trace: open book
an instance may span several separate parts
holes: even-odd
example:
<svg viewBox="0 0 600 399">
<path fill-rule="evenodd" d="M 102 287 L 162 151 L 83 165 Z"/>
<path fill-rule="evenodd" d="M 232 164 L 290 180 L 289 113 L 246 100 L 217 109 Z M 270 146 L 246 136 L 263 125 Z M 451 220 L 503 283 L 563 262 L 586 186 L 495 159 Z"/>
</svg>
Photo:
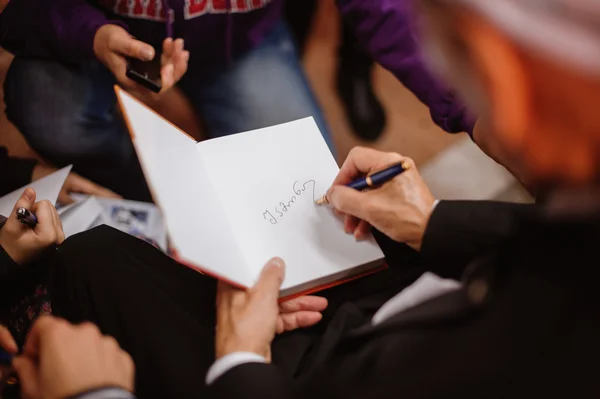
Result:
<svg viewBox="0 0 600 399">
<path fill-rule="evenodd" d="M 178 261 L 200 271 L 240 287 L 251 287 L 256 282 L 265 263 L 276 255 L 286 261 L 286 273 L 280 295 L 285 298 L 319 290 L 377 270 L 384 266 L 382 252 L 374 240 L 357 242 L 352 235 L 345 234 L 342 222 L 326 207 L 315 205 L 315 200 L 324 194 L 335 178 L 339 169 L 313 119 L 308 118 L 284 124 L 198 143 L 118 87 L 117 95 L 145 175 L 156 202 L 164 215 L 170 239 Z"/>
</svg>

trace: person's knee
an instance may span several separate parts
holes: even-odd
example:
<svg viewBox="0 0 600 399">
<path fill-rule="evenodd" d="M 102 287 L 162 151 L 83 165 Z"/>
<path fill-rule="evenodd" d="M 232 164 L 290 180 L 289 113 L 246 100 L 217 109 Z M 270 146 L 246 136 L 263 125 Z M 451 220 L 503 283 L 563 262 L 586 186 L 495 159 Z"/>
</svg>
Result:
<svg viewBox="0 0 600 399">
<path fill-rule="evenodd" d="M 304 73 L 302 65 L 296 54 L 293 42 L 285 36 L 279 40 L 260 47 L 239 60 L 236 67 L 231 71 L 226 83 L 225 91 L 230 91 L 233 104 L 231 108 L 241 112 L 236 113 L 238 118 L 229 118 L 245 125 L 243 129 L 239 126 L 237 132 L 288 122 L 307 117 L 313 117 L 331 149 L 333 147 L 331 136 L 322 111 Z"/>
<path fill-rule="evenodd" d="M 58 163 L 72 163 L 83 157 L 107 153 L 119 145 L 119 136 L 127 136 L 123 129 L 120 129 L 119 121 L 111 115 L 102 118 L 91 117 L 87 111 L 90 105 L 101 106 L 108 109 L 112 103 L 110 97 L 100 104 L 96 101 L 87 101 L 97 97 L 92 86 L 82 66 L 72 66 L 53 61 L 37 59 L 16 58 L 11 65 L 5 81 L 5 92 L 6 114 L 8 118 L 24 136 L 32 148 L 49 160 Z"/>
</svg>

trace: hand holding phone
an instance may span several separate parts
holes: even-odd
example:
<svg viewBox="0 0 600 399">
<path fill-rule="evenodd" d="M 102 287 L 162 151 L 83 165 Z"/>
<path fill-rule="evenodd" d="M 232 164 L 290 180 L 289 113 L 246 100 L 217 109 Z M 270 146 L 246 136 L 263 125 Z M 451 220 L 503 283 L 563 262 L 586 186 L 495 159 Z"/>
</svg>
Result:
<svg viewBox="0 0 600 399">
<path fill-rule="evenodd" d="M 183 76 L 187 70 L 189 58 L 189 52 L 184 49 L 183 39 L 176 39 L 168 38 L 164 40 L 160 57 L 156 56 L 156 50 L 148 44 L 134 38 L 123 27 L 108 24 L 101 27 L 97 32 L 94 38 L 94 51 L 97 57 L 113 74 L 122 87 L 131 91 L 136 91 L 142 96 L 146 88 L 154 93 L 166 91 L 176 84 Z"/>
<path fill-rule="evenodd" d="M 126 77 L 155 93 L 159 93 L 162 89 L 161 76 L 161 65 L 155 61 L 143 61 L 133 58 L 128 58 Z"/>
</svg>

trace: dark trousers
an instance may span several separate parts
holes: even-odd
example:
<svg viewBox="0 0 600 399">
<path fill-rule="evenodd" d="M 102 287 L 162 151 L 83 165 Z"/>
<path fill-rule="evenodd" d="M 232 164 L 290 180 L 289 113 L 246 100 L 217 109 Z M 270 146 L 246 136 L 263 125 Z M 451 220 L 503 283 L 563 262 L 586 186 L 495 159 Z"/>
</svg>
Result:
<svg viewBox="0 0 600 399">
<path fill-rule="evenodd" d="M 216 281 L 179 264 L 144 242 L 104 226 L 70 238 L 64 243 L 56 253 L 50 290 L 54 313 L 73 322 L 90 321 L 96 323 L 104 334 L 114 336 L 136 363 L 136 393 L 141 398 L 154 397 L 199 398 L 205 390 L 205 376 L 214 359 L 214 337 Z M 383 247 L 388 254 L 389 265 L 398 265 L 368 277 L 322 292 L 329 300 L 330 304 L 323 321 L 314 327 L 277 336 L 272 348 L 273 361 L 293 377 L 306 367 L 306 360 L 323 335 L 331 330 L 330 322 L 338 309 L 348 302 L 361 302 L 361 309 L 368 309 L 365 314 L 371 314 L 385 301 L 415 279 L 419 272 L 416 254 L 406 247 L 384 240 Z"/>
</svg>

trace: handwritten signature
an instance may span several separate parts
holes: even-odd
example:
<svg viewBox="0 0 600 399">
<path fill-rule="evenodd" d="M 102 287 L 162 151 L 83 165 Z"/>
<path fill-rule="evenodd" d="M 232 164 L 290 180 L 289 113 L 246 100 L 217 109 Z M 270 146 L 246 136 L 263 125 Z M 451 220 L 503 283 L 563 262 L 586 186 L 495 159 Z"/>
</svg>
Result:
<svg viewBox="0 0 600 399">
<path fill-rule="evenodd" d="M 288 202 L 281 201 L 274 209 L 274 214 L 268 209 L 263 212 L 263 219 L 274 225 L 278 224 L 279 222 L 287 213 L 294 205 L 296 202 L 306 191 L 312 184 L 312 195 L 311 200 L 314 201 L 315 189 L 316 182 L 313 180 L 309 180 L 301 184 L 297 181 L 293 183 L 292 189 L 295 195 L 292 196 Z"/>
</svg>

